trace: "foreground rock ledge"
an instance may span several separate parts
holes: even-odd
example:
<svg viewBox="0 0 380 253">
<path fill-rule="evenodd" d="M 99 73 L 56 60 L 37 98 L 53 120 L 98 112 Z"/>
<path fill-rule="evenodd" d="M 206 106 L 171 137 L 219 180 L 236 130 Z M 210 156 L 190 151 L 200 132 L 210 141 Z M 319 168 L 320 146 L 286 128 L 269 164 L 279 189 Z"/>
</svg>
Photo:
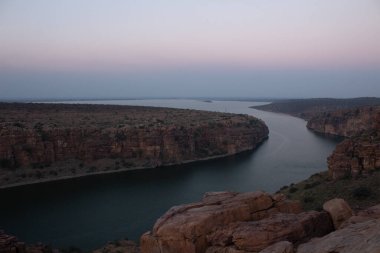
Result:
<svg viewBox="0 0 380 253">
<path fill-rule="evenodd" d="M 303 212 L 298 202 L 288 200 L 282 195 L 276 195 L 272 196 L 263 192 L 242 193 L 222 192 L 206 193 L 201 202 L 173 207 L 156 222 L 152 231 L 144 234 L 141 238 L 140 244 L 142 253 L 195 253 L 254 252 L 258 252 L 277 242 L 286 241 L 296 244 L 304 242 L 315 236 L 323 236 L 333 230 L 332 220 L 326 212 Z"/>
</svg>

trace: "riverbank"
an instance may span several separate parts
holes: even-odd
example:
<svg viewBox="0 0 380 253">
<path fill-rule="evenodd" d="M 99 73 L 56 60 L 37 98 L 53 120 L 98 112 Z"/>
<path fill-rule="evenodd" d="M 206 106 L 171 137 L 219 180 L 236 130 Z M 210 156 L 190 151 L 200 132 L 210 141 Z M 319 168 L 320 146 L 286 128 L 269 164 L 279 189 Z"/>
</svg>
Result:
<svg viewBox="0 0 380 253">
<path fill-rule="evenodd" d="M 231 102 L 199 103 L 199 107 L 223 111 L 228 107 L 228 111 L 239 113 L 251 113 L 265 120 L 273 133 L 270 137 L 256 152 L 245 155 L 167 169 L 161 168 L 90 178 L 50 184 L 44 184 L 14 189 L 1 196 L 5 207 L 0 211 L 3 227 L 8 231 L 12 231 L 22 239 L 31 242 L 43 241 L 61 248 L 69 248 L 71 244 L 79 246 L 84 250 L 99 248 L 108 241 L 126 237 L 137 241 L 141 234 L 151 228 L 157 218 L 172 206 L 184 203 L 190 203 L 199 199 L 204 192 L 230 190 L 238 192 L 247 192 L 262 189 L 272 193 L 283 185 L 298 181 L 316 172 L 325 165 L 325 158 L 331 151 L 336 142 L 316 136 L 306 129 L 304 121 L 293 117 L 248 109 L 253 103 Z M 183 106 L 183 102 L 171 101 L 166 105 Z M 25 223 L 31 229 L 25 231 Z M 34 218 L 30 219 L 31 212 Z"/>
<path fill-rule="evenodd" d="M 17 185 L 78 177 L 88 175 L 147 168 L 152 168 L 212 159 L 223 157 L 254 149 L 268 137 L 268 128 L 262 121 L 247 115 L 192 110 L 146 107 L 107 105 L 43 104 L 0 103 L 0 110 L 2 121 L 0 128 L 0 186 Z"/>
<path fill-rule="evenodd" d="M 94 172 L 90 174 L 86 173 L 87 174 L 79 174 L 71 176 L 66 176 L 57 178 L 43 179 L 27 182 L 13 184 L 3 185 L 0 186 L 0 190 L 5 189 L 13 188 L 15 187 L 31 185 L 35 184 L 51 182 L 60 181 L 78 178 L 109 174 L 121 173 L 123 172 L 141 170 L 158 168 L 156 167 L 136 167 L 132 168 L 123 168 L 116 170 L 104 171 Z M 197 163 L 202 162 L 209 161 L 222 158 L 230 157 L 236 155 L 240 155 L 243 153 L 249 152 L 253 152 L 253 150 L 251 149 L 247 149 L 233 155 L 220 155 L 194 160 L 183 161 L 179 164 L 168 164 L 161 167 L 168 167 L 181 165 Z M 262 143 L 258 143 L 258 147 Z M 261 142 L 263 143 L 266 139 L 265 139 Z"/>
</svg>

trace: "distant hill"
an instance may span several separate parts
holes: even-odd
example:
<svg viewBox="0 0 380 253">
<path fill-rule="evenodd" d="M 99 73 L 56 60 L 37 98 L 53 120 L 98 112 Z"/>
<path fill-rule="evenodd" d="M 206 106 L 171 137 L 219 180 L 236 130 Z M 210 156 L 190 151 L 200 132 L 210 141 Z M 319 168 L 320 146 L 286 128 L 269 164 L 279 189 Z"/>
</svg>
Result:
<svg viewBox="0 0 380 253">
<path fill-rule="evenodd" d="M 328 98 L 299 99 L 279 100 L 267 105 L 253 106 L 250 108 L 261 110 L 288 114 L 308 120 L 313 117 L 320 113 L 344 109 L 358 108 L 359 107 L 380 105 L 380 98 L 372 97 L 361 97 L 359 98 L 340 99 Z"/>
</svg>

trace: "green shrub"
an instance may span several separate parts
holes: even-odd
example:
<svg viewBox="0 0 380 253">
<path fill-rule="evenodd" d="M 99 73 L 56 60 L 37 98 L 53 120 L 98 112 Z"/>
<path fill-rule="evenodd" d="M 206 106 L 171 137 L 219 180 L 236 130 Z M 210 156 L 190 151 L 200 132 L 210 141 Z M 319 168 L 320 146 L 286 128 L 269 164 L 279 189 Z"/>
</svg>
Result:
<svg viewBox="0 0 380 253">
<path fill-rule="evenodd" d="M 289 190 L 289 193 L 294 193 L 299 190 L 297 189 L 299 188 L 297 188 L 293 186 L 291 186 Z"/>
<path fill-rule="evenodd" d="M 355 188 L 352 192 L 352 196 L 356 199 L 365 199 L 371 196 L 372 194 L 371 190 L 368 188 L 364 186 L 362 186 Z"/>
</svg>

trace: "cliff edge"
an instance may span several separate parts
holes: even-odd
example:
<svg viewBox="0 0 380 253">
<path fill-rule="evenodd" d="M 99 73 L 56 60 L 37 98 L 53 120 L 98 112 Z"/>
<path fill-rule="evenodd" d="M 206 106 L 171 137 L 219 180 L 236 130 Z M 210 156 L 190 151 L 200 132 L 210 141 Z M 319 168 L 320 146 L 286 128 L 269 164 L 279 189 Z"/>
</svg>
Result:
<svg viewBox="0 0 380 253">
<path fill-rule="evenodd" d="M 346 139 L 338 145 L 332 154 L 328 159 L 328 164 L 330 176 L 334 179 L 339 179 L 348 177 L 352 177 L 356 178 L 362 175 L 367 175 L 380 168 L 380 106 L 374 107 L 364 107 L 346 110 L 341 110 L 319 114 L 308 121 L 307 127 L 315 132 L 346 137 Z"/>
<path fill-rule="evenodd" d="M 146 107 L 103 105 L 36 104 L 10 103 L 0 103 L 0 186 L 78 176 L 131 169 L 170 165 L 231 155 L 241 152 L 254 149 L 268 137 L 268 129 L 264 122 L 252 116 L 192 110 Z"/>
</svg>

